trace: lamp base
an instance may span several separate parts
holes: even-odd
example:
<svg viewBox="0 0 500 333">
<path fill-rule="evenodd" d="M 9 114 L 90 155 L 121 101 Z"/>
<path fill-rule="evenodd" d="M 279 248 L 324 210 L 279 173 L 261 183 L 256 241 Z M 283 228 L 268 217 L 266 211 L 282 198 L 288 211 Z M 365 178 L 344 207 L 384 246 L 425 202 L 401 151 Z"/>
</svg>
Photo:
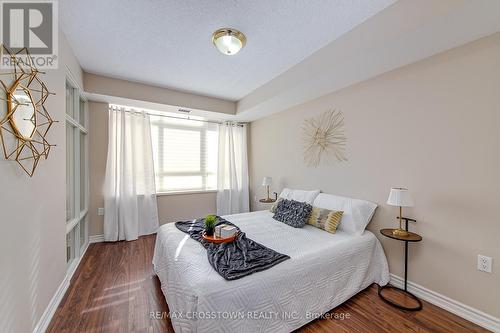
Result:
<svg viewBox="0 0 500 333">
<path fill-rule="evenodd" d="M 396 229 L 393 230 L 393 234 L 394 236 L 405 237 L 409 235 L 409 233 L 408 232 L 400 228 Z"/>
</svg>

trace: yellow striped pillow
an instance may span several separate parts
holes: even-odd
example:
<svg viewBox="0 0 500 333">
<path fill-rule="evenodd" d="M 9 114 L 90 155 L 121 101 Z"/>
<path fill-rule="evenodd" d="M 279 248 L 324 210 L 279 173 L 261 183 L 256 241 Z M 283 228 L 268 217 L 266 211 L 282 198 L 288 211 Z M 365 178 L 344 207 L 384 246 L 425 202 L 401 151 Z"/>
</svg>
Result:
<svg viewBox="0 0 500 333">
<path fill-rule="evenodd" d="M 319 208 L 313 206 L 313 208 L 307 223 L 316 227 L 324 230 L 331 233 L 335 233 L 337 228 L 341 221 L 343 213 L 343 211 L 338 211 Z"/>
</svg>

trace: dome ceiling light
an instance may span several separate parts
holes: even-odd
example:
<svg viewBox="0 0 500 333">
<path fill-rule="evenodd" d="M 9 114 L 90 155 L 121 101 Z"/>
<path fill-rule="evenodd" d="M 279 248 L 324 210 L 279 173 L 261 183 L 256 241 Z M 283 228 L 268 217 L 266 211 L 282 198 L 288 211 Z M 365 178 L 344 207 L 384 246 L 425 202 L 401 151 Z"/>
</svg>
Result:
<svg viewBox="0 0 500 333">
<path fill-rule="evenodd" d="M 226 55 L 235 55 L 245 46 L 246 42 L 246 38 L 244 34 L 239 31 L 235 29 L 229 28 L 221 28 L 214 32 L 212 36 L 212 41 L 216 48 L 222 53 Z"/>
</svg>

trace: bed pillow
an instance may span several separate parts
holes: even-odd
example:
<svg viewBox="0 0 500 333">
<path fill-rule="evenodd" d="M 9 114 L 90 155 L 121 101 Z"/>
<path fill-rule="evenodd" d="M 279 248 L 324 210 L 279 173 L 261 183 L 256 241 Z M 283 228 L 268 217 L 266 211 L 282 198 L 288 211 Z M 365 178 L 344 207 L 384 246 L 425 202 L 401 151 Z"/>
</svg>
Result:
<svg viewBox="0 0 500 333">
<path fill-rule="evenodd" d="M 287 188 L 284 188 L 280 194 L 279 197 L 284 199 L 293 200 L 301 202 L 305 202 L 311 205 L 320 192 L 320 190 L 304 191 L 306 190 L 295 190 Z"/>
<path fill-rule="evenodd" d="M 311 225 L 324 230 L 330 233 L 335 233 L 339 224 L 340 224 L 343 215 L 343 211 L 335 210 L 331 210 L 315 207 L 313 207 L 309 218 L 307 224 Z"/>
<path fill-rule="evenodd" d="M 338 230 L 353 234 L 362 234 L 366 227 L 370 222 L 377 207 L 377 204 L 369 201 L 338 196 L 324 193 L 320 193 L 315 199 L 313 205 L 315 207 L 333 210 L 338 210 L 343 211 L 342 221 L 338 227 Z"/>
<path fill-rule="evenodd" d="M 276 220 L 284 223 L 295 228 L 302 228 L 306 223 L 310 215 L 312 210 L 312 206 L 308 203 L 291 200 L 283 199 L 277 204 L 276 212 L 273 217 Z"/>
<path fill-rule="evenodd" d="M 278 205 L 280 201 L 284 200 L 283 198 L 279 197 L 273 204 L 270 208 L 269 211 L 273 213 L 275 213 Z"/>
</svg>

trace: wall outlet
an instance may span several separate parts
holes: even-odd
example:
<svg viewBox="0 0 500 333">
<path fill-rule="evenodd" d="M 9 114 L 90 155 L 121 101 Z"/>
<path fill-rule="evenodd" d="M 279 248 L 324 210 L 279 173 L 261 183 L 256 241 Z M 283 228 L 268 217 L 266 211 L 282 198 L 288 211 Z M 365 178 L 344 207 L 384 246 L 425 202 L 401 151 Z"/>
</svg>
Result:
<svg viewBox="0 0 500 333">
<path fill-rule="evenodd" d="M 98 216 L 104 216 L 105 210 L 104 212 L 104 208 L 98 208 L 97 212 Z"/>
<path fill-rule="evenodd" d="M 479 271 L 483 271 L 489 273 L 493 272 L 492 271 L 492 259 L 493 258 L 482 255 L 478 255 L 477 264 L 477 268 Z"/>
</svg>

